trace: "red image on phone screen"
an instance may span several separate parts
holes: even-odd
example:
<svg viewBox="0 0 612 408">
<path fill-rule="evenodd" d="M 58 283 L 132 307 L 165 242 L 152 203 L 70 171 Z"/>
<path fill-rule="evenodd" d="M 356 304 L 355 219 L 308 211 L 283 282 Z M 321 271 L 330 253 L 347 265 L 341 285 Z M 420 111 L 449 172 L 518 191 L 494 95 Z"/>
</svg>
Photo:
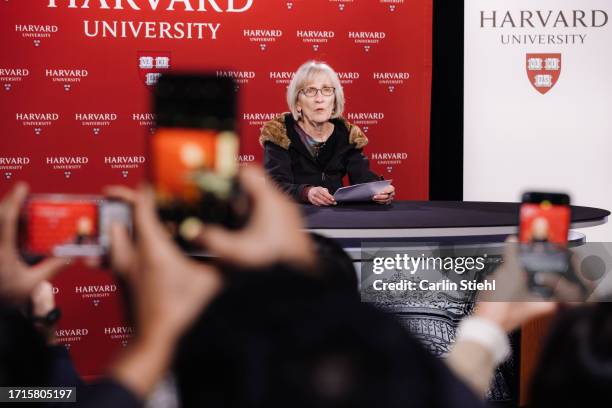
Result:
<svg viewBox="0 0 612 408">
<path fill-rule="evenodd" d="M 522 243 L 545 241 L 565 245 L 567 244 L 568 231 L 570 222 L 570 207 L 566 205 L 555 204 L 545 200 L 539 203 L 522 203 L 520 210 L 520 234 L 519 238 Z"/>
<path fill-rule="evenodd" d="M 92 243 L 97 239 L 98 231 L 98 206 L 96 202 L 36 199 L 27 202 L 24 211 L 24 217 L 27 228 L 23 237 L 23 249 L 31 254 L 51 255 L 55 246 L 66 244 L 81 244 Z"/>
<path fill-rule="evenodd" d="M 162 203 L 175 199 L 179 199 L 187 203 L 195 203 L 200 198 L 202 190 L 208 189 L 219 192 L 221 186 L 227 185 L 226 190 L 230 187 L 230 183 L 220 183 L 221 180 L 229 180 L 237 174 L 238 138 L 233 132 L 220 132 L 212 130 L 169 128 L 159 128 L 152 139 L 151 146 L 153 161 L 152 175 L 158 196 Z M 227 196 L 230 191 L 223 191 L 218 195 Z"/>
<path fill-rule="evenodd" d="M 152 154 L 155 159 L 153 170 L 153 177 L 158 194 L 162 197 L 176 197 L 188 202 L 196 200 L 199 196 L 197 187 L 192 179 L 192 175 L 199 170 L 214 168 L 216 150 L 215 145 L 217 132 L 189 129 L 165 129 L 158 129 L 152 140 Z"/>
</svg>

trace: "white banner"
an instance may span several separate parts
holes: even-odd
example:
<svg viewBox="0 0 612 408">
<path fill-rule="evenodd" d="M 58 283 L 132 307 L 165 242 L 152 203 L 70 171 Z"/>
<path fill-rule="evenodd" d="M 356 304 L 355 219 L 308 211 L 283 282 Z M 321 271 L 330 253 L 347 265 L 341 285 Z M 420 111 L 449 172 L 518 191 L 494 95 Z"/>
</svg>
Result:
<svg viewBox="0 0 612 408">
<path fill-rule="evenodd" d="M 464 200 L 469 201 L 518 201 L 522 192 L 528 190 L 563 191 L 570 193 L 572 204 L 612 209 L 612 201 L 612 2 L 607 0 L 465 0 L 465 29 Z M 584 231 L 589 241 L 612 241 L 612 226 L 606 225 Z"/>
</svg>

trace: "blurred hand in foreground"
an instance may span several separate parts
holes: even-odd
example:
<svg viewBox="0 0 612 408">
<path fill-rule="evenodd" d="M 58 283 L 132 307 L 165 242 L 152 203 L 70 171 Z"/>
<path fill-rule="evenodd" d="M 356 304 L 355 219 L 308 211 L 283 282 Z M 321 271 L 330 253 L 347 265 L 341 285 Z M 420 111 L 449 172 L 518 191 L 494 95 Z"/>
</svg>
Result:
<svg viewBox="0 0 612 408">
<path fill-rule="evenodd" d="M 521 263 L 519 249 L 520 245 L 515 237 L 509 237 L 504 248 L 504 263 L 496 269 L 490 279 L 495 280 L 497 289 L 493 292 L 484 292 L 478 300 L 474 315 L 486 318 L 497 323 L 507 332 L 511 331 L 533 319 L 554 312 L 560 303 L 585 301 L 585 293 L 580 286 L 564 277 L 557 274 L 538 272 L 538 284 L 548 288 L 552 294 L 551 298 L 546 299 L 530 291 L 528 285 L 528 276 Z M 571 257 L 573 271 L 577 271 L 576 257 Z"/>
<path fill-rule="evenodd" d="M 199 314 L 222 288 L 222 276 L 215 267 L 195 262 L 182 254 L 158 219 L 153 194 L 150 188 L 135 190 L 120 186 L 107 188 L 107 195 L 132 203 L 134 211 L 135 242 L 131 240 L 125 227 L 121 225 L 113 225 L 111 243 L 111 265 L 128 283 L 132 291 L 137 331 L 136 339 L 126 352 L 112 367 L 111 376 L 141 397 L 146 396 L 167 369 L 177 340 Z M 262 183 L 265 177 L 262 169 L 248 168 L 241 172 L 240 180 L 253 202 L 252 214 L 247 225 L 240 231 L 230 231 L 219 226 L 199 225 L 192 238 L 203 245 L 215 256 L 241 267 L 263 267 L 278 262 L 286 262 L 309 267 L 314 261 L 314 253 L 309 236 L 304 231 L 299 209 L 269 183 Z"/>
<path fill-rule="evenodd" d="M 152 190 L 146 186 L 137 191 L 118 186 L 106 188 L 107 194 L 132 204 L 134 209 L 135 242 L 131 240 L 125 225 L 113 224 L 111 231 L 111 267 L 124 278 L 131 288 L 134 298 L 135 318 L 140 332 L 155 331 L 158 326 L 177 335 L 182 333 L 204 307 L 219 292 L 221 285 L 221 278 L 216 268 L 191 260 L 180 251 L 158 219 Z"/>
<path fill-rule="evenodd" d="M 28 194 L 28 186 L 24 183 L 17 183 L 10 192 L 8 192 L 0 203 L 0 301 L 15 305 L 19 305 L 27 301 L 35 287 L 42 282 L 50 279 L 68 264 L 71 260 L 64 258 L 48 258 L 33 266 L 28 266 L 21 258 L 17 246 L 17 229 L 20 209 Z"/>
<path fill-rule="evenodd" d="M 132 241 L 124 225 L 114 224 L 111 230 L 111 264 L 114 270 L 122 276 L 131 290 L 136 330 L 136 338 L 127 350 L 115 363 L 111 369 L 111 376 L 141 398 L 147 395 L 168 369 L 177 341 L 207 305 L 211 302 L 222 288 L 222 277 L 216 268 L 193 261 L 180 252 L 158 219 L 152 191 L 147 186 L 135 191 L 125 187 L 109 187 L 106 194 L 133 204 L 134 213 L 135 241 Z"/>
<path fill-rule="evenodd" d="M 217 256 L 230 263 L 240 267 L 253 268 L 264 267 L 279 262 L 307 268 L 312 267 L 315 261 L 314 248 L 309 236 L 304 230 L 305 226 L 299 208 L 277 189 L 260 167 L 250 166 L 243 169 L 240 174 L 241 185 L 250 197 L 252 201 L 252 212 L 246 226 L 234 232 L 217 225 L 201 225 L 199 229 L 192 234 L 193 241 L 199 243 L 213 255 Z"/>
</svg>

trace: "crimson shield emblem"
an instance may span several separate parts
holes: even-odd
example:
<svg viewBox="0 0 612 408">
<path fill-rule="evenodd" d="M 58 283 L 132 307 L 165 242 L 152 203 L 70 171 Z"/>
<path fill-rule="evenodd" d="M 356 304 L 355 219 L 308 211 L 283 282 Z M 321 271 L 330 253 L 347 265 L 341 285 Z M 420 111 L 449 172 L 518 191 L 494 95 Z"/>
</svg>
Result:
<svg viewBox="0 0 612 408">
<path fill-rule="evenodd" d="M 561 69 L 561 53 L 545 53 L 541 54 L 529 53 L 526 56 L 526 68 L 528 77 L 530 82 L 535 89 L 542 94 L 547 93 L 556 83 L 560 75 Z"/>
<path fill-rule="evenodd" d="M 156 84 L 158 79 L 164 72 L 168 72 L 171 66 L 170 63 L 171 52 L 149 51 L 138 51 L 137 64 L 140 80 L 148 87 L 152 87 Z"/>
</svg>

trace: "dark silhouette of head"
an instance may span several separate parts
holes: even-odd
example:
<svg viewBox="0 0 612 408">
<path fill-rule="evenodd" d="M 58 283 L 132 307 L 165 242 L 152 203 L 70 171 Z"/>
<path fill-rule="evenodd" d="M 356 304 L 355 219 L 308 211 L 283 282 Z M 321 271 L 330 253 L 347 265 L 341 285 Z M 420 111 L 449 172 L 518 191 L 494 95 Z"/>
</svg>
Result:
<svg viewBox="0 0 612 408">
<path fill-rule="evenodd" d="M 460 382 L 453 377 L 443 363 L 433 357 L 391 317 L 359 301 L 354 295 L 330 290 L 318 281 L 284 270 L 274 274 L 252 276 L 238 284 L 232 284 L 211 306 L 179 345 L 175 367 L 179 392 L 184 406 L 229 407 L 289 407 L 296 408 L 421 407 L 471 406 L 478 401 Z"/>
<path fill-rule="evenodd" d="M 316 233 L 311 233 L 311 238 L 314 243 L 317 259 L 318 266 L 317 271 L 320 272 L 325 285 L 332 290 L 343 291 L 358 294 L 358 281 L 354 265 L 352 260 L 339 243 L 332 239 Z"/>
<path fill-rule="evenodd" d="M 612 385 L 612 303 L 600 303 L 598 304 L 566 310 L 555 323 L 545 346 L 531 386 L 530 399 L 530 406 L 537 407 L 562 406 L 612 406 L 612 395 L 609 390 Z"/>
</svg>

